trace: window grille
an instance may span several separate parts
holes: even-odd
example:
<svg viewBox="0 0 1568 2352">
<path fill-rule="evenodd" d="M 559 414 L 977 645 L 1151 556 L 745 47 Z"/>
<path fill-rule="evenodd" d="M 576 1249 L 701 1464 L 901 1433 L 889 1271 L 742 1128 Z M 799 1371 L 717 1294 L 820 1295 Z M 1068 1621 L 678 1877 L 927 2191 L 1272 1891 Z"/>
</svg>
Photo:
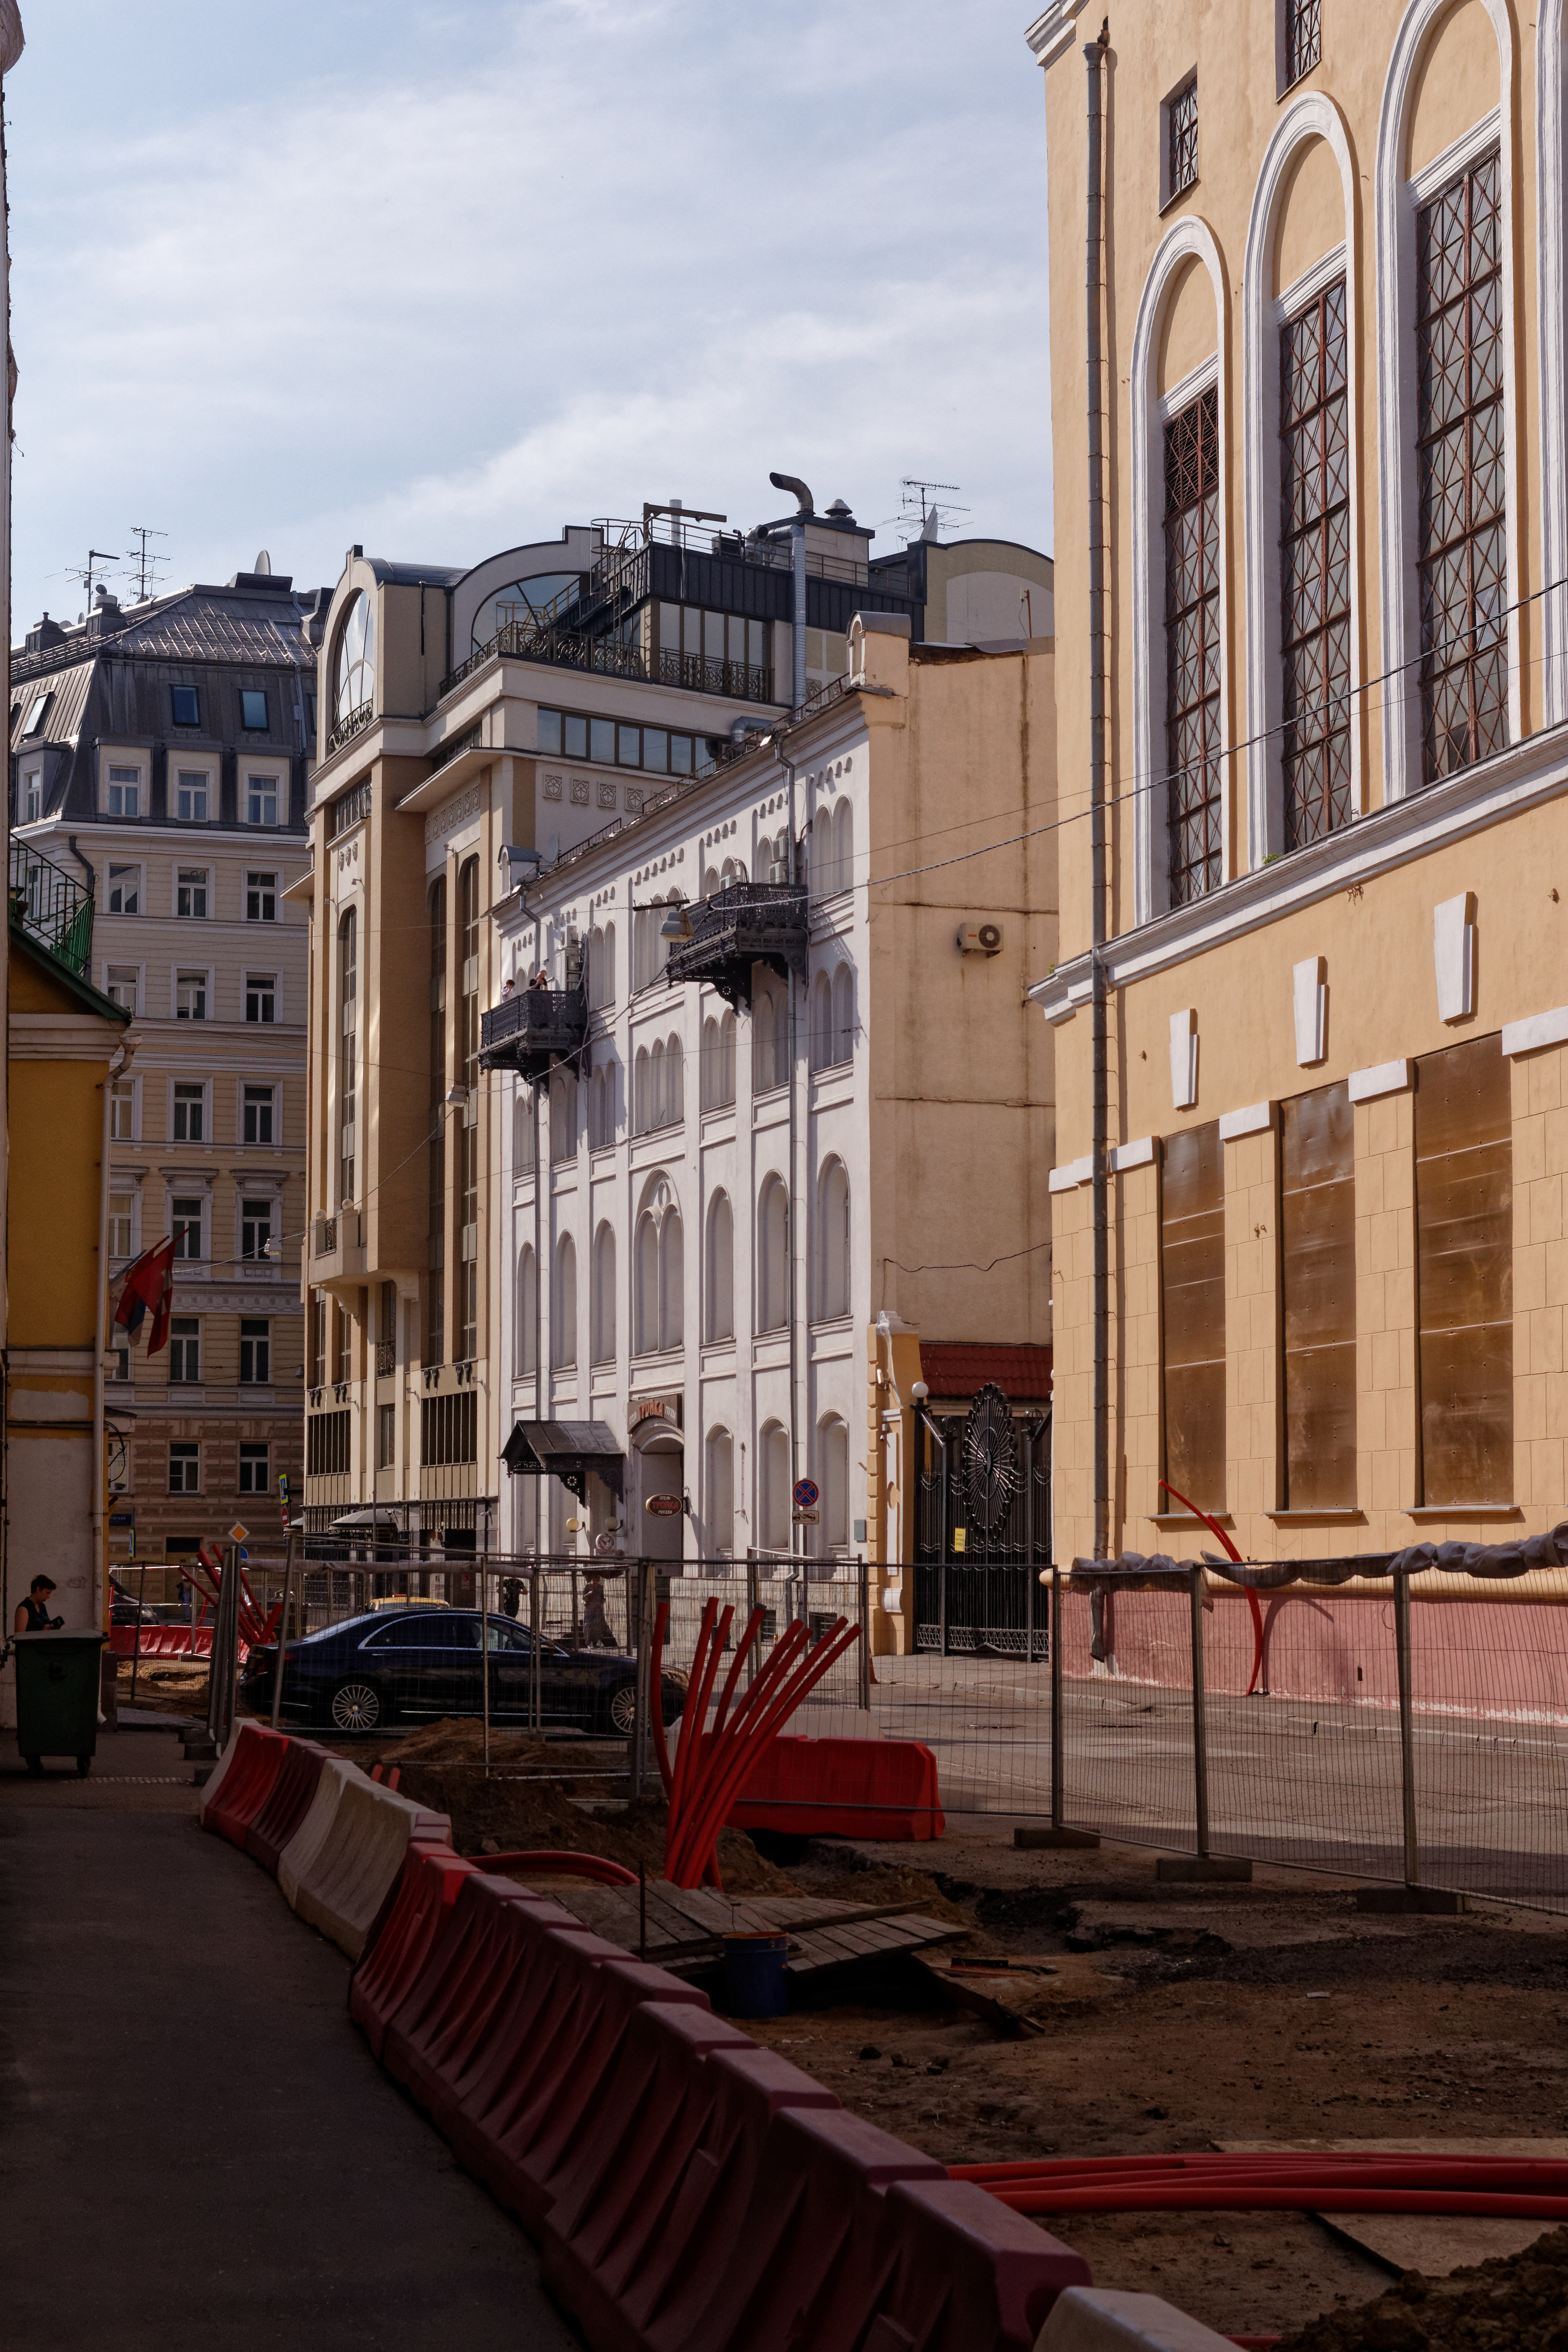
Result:
<svg viewBox="0 0 1568 2352">
<path fill-rule="evenodd" d="M 1349 703 L 1351 600 L 1345 285 L 1341 278 L 1281 329 L 1281 572 L 1284 731 L 1282 744 L 1285 846 L 1295 849 L 1348 824 L 1352 814 Z"/>
<path fill-rule="evenodd" d="M 1219 887 L 1223 879 L 1220 749 L 1220 657 L 1217 388 L 1212 386 L 1166 425 L 1164 441 L 1166 579 L 1167 743 L 1171 903 L 1187 903 Z"/>
<path fill-rule="evenodd" d="M 1424 781 L 1439 781 L 1506 743 L 1506 584 L 1500 189 L 1499 155 L 1495 150 L 1462 173 L 1417 215 L 1417 310 L 1419 555 Z"/>
<path fill-rule="evenodd" d="M 1320 62 L 1321 50 L 1321 0 L 1286 0 L 1285 79 L 1287 85 L 1293 83 Z"/>
<path fill-rule="evenodd" d="M 1197 82 L 1195 77 L 1170 100 L 1166 108 L 1167 122 L 1168 197 L 1173 198 L 1198 181 L 1198 101 Z"/>
<path fill-rule="evenodd" d="M 340 1475 L 350 1470 L 350 1409 L 307 1415 L 307 1475 L 311 1476 Z"/>
<path fill-rule="evenodd" d="M 421 1399 L 421 1464 L 426 1467 L 474 1463 L 477 1459 L 477 1391 L 470 1389 Z"/>
</svg>

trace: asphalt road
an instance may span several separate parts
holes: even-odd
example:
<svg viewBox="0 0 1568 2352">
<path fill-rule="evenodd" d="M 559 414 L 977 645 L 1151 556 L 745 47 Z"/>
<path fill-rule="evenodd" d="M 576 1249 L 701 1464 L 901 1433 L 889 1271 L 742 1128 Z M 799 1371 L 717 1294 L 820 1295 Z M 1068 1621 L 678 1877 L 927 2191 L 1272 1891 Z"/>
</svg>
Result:
<svg viewBox="0 0 1568 2352">
<path fill-rule="evenodd" d="M 480 2187 L 458 2170 L 444 2140 L 379 2070 L 346 2014 L 347 1961 L 293 1917 L 268 1876 L 229 1845 L 199 1831 L 187 1793 L 121 1777 L 175 1771 L 174 1741 L 142 1732 L 102 1742 L 93 1782 L 15 1787 L 7 1753 L 0 1798 L 0 2334 L 18 2352 L 163 2352 L 187 2342 L 272 2352 L 330 2345 L 345 2352 L 428 2352 L 433 2342 L 460 2342 L 466 2352 L 563 2352 L 579 2341 L 542 2290 L 532 2245 Z"/>
</svg>

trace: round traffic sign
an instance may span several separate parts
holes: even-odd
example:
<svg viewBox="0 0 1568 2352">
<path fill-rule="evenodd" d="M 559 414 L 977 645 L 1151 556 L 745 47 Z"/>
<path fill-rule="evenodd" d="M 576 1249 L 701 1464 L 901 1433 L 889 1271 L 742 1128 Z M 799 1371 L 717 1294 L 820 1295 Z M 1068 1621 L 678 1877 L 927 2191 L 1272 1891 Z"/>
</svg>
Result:
<svg viewBox="0 0 1568 2352">
<path fill-rule="evenodd" d="M 613 1556 L 616 1548 L 616 1538 L 611 1533 L 607 1531 L 599 1534 L 595 1540 L 595 1551 L 601 1556 Z"/>
<path fill-rule="evenodd" d="M 795 1482 L 793 1491 L 794 1503 L 797 1509 L 807 1509 L 817 1504 L 819 1497 L 819 1489 L 816 1482 L 808 1478 L 803 1478 Z"/>
</svg>

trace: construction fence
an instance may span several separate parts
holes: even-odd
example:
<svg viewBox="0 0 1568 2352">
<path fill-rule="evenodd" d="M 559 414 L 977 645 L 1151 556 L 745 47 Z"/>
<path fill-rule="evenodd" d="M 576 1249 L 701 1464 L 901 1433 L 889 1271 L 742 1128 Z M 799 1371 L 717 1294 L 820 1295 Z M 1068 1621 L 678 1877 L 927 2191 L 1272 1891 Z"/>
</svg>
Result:
<svg viewBox="0 0 1568 2352">
<path fill-rule="evenodd" d="M 665 1609 L 660 1706 L 668 1724 L 679 1720 L 706 1601 L 731 1610 L 729 1658 L 758 1610 L 759 1640 L 737 1680 L 746 1682 L 790 1623 L 804 1622 L 816 1643 L 844 1620 L 862 1632 L 787 1727 L 815 1736 L 921 1741 L 935 1755 L 943 1810 L 1056 1823 L 1172 1853 L 1229 1857 L 1458 1891 L 1568 1911 L 1568 1599 L 1531 1597 L 1532 1579 L 1424 1599 L 1420 1578 L 1403 1573 L 1379 1593 L 1247 1592 L 1203 1573 L 1163 1590 L 1083 1591 L 1057 1570 L 1040 1576 L 1039 1654 L 926 1649 L 871 1655 L 875 1565 L 763 1554 L 683 1563 L 465 1555 L 442 1562 L 414 1548 L 364 1545 L 352 1557 L 248 1563 L 258 1607 L 287 1610 L 288 1638 L 319 1634 L 323 1655 L 337 1628 L 384 1613 L 389 1622 L 350 1643 L 341 1678 L 373 1691 L 374 1720 L 333 1717 L 338 1668 L 317 1674 L 280 1718 L 288 1728 L 404 1730 L 443 1716 L 473 1717 L 485 1730 L 475 1765 L 488 1769 L 489 1731 L 596 1734 L 626 1743 L 605 1775 L 650 1786 L 650 1660 L 659 1604 Z"/>
</svg>

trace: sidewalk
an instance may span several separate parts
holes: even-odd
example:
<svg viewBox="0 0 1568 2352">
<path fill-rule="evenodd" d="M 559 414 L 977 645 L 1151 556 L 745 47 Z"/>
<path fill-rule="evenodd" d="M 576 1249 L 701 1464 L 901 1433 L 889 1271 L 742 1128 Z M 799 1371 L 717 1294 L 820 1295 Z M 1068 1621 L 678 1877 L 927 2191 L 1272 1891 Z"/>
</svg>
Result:
<svg viewBox="0 0 1568 2352">
<path fill-rule="evenodd" d="M 266 1874 L 224 1842 L 202 1832 L 174 1737 L 139 1730 L 103 1739 L 90 1780 L 60 1774 L 29 1784 L 12 1748 L 0 1753 L 0 2300 L 5 2341 L 18 2352 L 160 2352 L 188 2340 L 248 2349 L 317 2346 L 392 2352 L 457 2340 L 467 2352 L 567 2352 L 578 2340 L 543 2293 L 530 2241 L 456 2165 L 445 2143 L 377 2068 L 346 2014 L 348 1965 L 338 1951 L 292 1916 Z"/>
</svg>

